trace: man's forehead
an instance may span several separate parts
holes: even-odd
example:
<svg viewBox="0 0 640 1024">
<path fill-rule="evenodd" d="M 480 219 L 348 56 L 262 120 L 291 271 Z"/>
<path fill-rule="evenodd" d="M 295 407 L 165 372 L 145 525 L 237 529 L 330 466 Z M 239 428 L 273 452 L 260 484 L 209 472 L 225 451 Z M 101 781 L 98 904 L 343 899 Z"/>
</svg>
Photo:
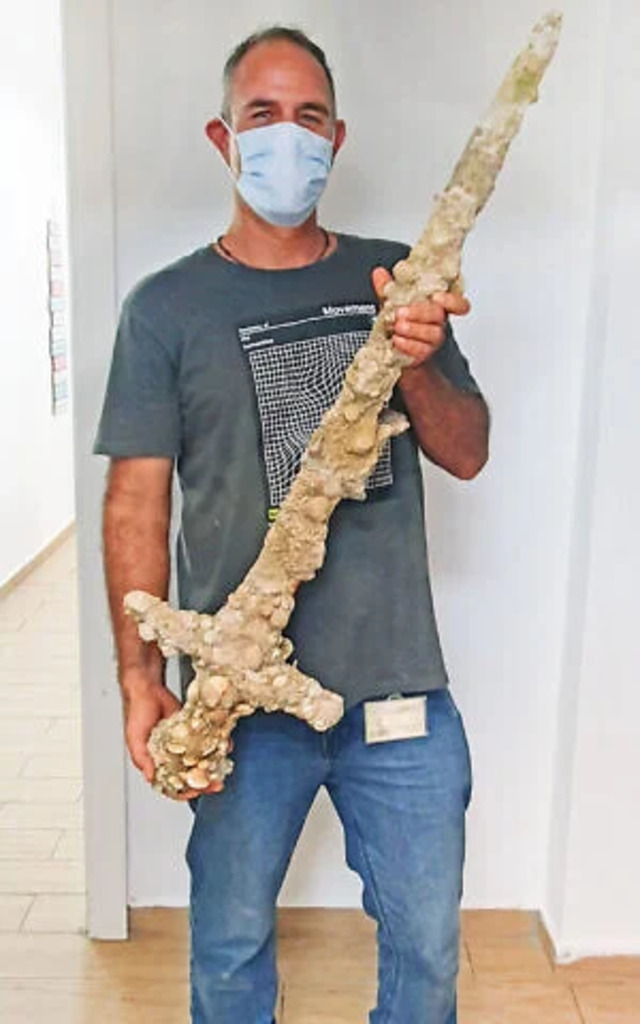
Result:
<svg viewBox="0 0 640 1024">
<path fill-rule="evenodd" d="M 322 99 L 330 107 L 331 95 L 329 84 L 324 70 L 313 55 L 300 46 L 285 40 L 259 42 L 247 52 L 234 70 L 230 85 L 232 100 L 243 102 L 254 98 L 255 90 L 266 96 L 270 90 L 275 92 L 293 87 L 303 88 L 310 94 L 306 98 L 313 100 Z"/>
</svg>

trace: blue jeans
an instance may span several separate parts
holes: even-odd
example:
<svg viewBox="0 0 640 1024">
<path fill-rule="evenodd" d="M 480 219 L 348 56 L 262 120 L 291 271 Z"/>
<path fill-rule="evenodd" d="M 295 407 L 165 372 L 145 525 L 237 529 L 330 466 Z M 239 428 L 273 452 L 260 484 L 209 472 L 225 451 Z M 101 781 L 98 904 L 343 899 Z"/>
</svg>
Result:
<svg viewBox="0 0 640 1024">
<path fill-rule="evenodd" d="M 234 735 L 236 767 L 223 794 L 199 796 L 193 803 L 195 817 L 186 857 L 191 874 L 191 975 L 193 1024 L 272 1024 L 277 990 L 275 932 L 276 900 L 299 834 L 317 791 L 324 784 L 345 828 L 347 864 L 362 878 L 364 910 L 378 923 L 379 983 L 378 1004 L 369 1017 L 371 1024 L 456 1024 L 456 982 L 459 948 L 459 912 L 464 854 L 464 822 L 471 791 L 470 759 L 462 719 L 448 690 L 428 693 L 429 734 L 423 738 L 365 745 L 363 705 L 353 707 L 336 727 L 321 735 L 289 715 L 258 713 L 240 722 Z"/>
</svg>

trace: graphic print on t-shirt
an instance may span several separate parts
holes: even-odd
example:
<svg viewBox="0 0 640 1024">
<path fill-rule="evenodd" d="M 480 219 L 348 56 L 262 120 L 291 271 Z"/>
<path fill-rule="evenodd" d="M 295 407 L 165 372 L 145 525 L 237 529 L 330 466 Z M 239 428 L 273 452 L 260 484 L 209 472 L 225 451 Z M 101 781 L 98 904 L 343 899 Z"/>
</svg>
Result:
<svg viewBox="0 0 640 1024">
<path fill-rule="evenodd" d="M 284 318 L 240 326 L 239 339 L 252 373 L 261 427 L 264 459 L 271 507 L 277 509 L 288 492 L 310 438 L 325 412 L 338 397 L 345 373 L 355 354 L 367 339 L 377 310 L 374 303 L 363 303 L 325 306 L 297 313 L 295 319 Z M 367 490 L 391 485 L 393 481 L 390 440 L 388 440 L 367 483 Z"/>
</svg>

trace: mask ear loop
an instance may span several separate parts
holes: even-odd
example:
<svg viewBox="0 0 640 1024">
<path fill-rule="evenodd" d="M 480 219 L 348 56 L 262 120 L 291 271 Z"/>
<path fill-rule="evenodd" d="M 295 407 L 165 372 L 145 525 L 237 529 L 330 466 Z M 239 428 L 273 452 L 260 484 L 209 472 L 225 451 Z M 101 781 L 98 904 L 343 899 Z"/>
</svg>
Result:
<svg viewBox="0 0 640 1024">
<path fill-rule="evenodd" d="M 336 141 L 337 123 L 334 116 L 334 123 L 330 143 L 331 141 L 331 169 L 335 161 L 336 156 L 335 145 Z"/>
<path fill-rule="evenodd" d="M 236 147 L 238 151 L 238 156 L 241 165 L 241 159 L 239 149 L 237 145 L 237 133 L 235 133 L 224 117 L 220 114 L 219 120 L 223 124 L 229 135 L 236 143 Z M 226 169 L 235 187 L 237 186 L 237 182 L 240 175 L 241 167 L 237 178 L 235 175 L 231 166 L 230 162 L 224 161 Z"/>
</svg>

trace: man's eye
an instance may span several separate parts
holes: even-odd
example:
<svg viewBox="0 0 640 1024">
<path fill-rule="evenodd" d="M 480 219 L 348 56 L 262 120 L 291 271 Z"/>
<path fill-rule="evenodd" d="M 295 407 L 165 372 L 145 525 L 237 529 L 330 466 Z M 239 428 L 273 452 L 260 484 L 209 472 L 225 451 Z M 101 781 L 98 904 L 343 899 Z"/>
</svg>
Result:
<svg viewBox="0 0 640 1024">
<path fill-rule="evenodd" d="M 269 118 L 270 114 L 269 110 L 264 110 L 260 111 L 256 111 L 253 115 L 253 120 L 265 120 Z"/>
</svg>

